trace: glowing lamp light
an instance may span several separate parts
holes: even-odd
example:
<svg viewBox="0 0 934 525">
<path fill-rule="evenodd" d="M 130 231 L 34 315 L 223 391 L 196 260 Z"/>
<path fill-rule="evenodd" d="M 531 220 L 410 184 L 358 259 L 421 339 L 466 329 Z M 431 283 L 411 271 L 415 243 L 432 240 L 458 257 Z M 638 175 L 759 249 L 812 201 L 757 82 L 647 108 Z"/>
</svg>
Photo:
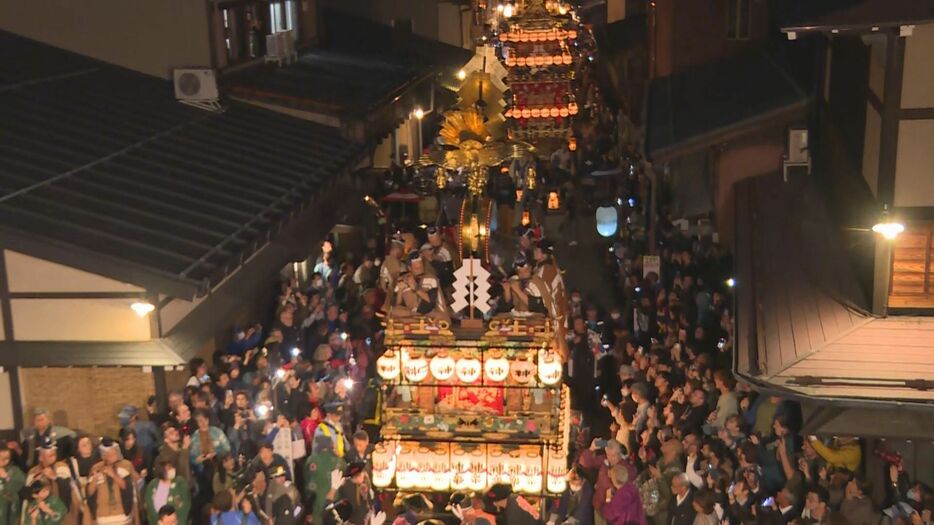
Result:
<svg viewBox="0 0 934 525">
<path fill-rule="evenodd" d="M 401 370 L 399 357 L 393 350 L 387 350 L 377 361 L 377 371 L 381 378 L 388 381 L 395 380 L 399 375 Z"/>
<path fill-rule="evenodd" d="M 548 195 L 547 206 L 548 210 L 558 210 L 560 207 L 560 203 L 559 196 L 557 191 L 551 191 Z"/>
<path fill-rule="evenodd" d="M 275 375 L 280 380 L 284 378 L 286 374 L 286 370 L 279 368 L 281 369 L 276 370 Z"/>
<path fill-rule="evenodd" d="M 155 310 L 155 306 L 148 302 L 135 302 L 130 305 L 130 308 L 140 317 L 144 317 Z"/>
<path fill-rule="evenodd" d="M 505 6 L 502 4 L 498 4 L 496 8 L 497 12 L 500 13 L 504 13 L 505 11 Z"/>
<path fill-rule="evenodd" d="M 349 391 L 353 390 L 354 384 L 354 383 L 353 379 L 349 378 L 344 378 L 346 379 L 343 379 L 342 383 L 345 389 Z"/>
<path fill-rule="evenodd" d="M 569 151 L 576 151 L 577 147 L 577 145 L 576 138 L 572 136 L 568 140 L 568 145 Z"/>
<path fill-rule="evenodd" d="M 421 108 L 416 108 L 413 112 L 413 116 L 418 120 L 422 120 L 425 114 L 424 110 Z"/>
<path fill-rule="evenodd" d="M 872 227 L 872 231 L 881 235 L 887 240 L 893 240 L 906 229 L 902 223 L 888 221 L 883 217 L 883 221 L 876 224 Z"/>
<path fill-rule="evenodd" d="M 543 350 L 539 352 L 538 363 L 538 373 L 539 379 L 543 384 L 551 386 L 561 381 L 563 365 L 553 352 Z"/>
<path fill-rule="evenodd" d="M 485 360 L 484 367 L 484 371 L 487 379 L 494 382 L 502 382 L 508 377 L 509 371 L 509 361 L 503 357 L 493 357 Z"/>
<path fill-rule="evenodd" d="M 439 381 L 446 381 L 453 376 L 455 368 L 455 361 L 452 357 L 445 355 L 437 355 L 431 359 L 430 368 L 431 373 L 434 378 Z"/>
<path fill-rule="evenodd" d="M 455 372 L 458 378 L 462 383 L 469 384 L 476 382 L 480 378 L 482 366 L 479 360 L 472 357 L 466 357 L 457 361 L 455 368 Z"/>
<path fill-rule="evenodd" d="M 467 74 L 465 70 L 461 69 L 457 72 L 457 74 L 456 75 L 458 79 L 462 81 L 466 79 Z"/>
<path fill-rule="evenodd" d="M 266 417 L 269 413 L 269 407 L 266 405 L 261 404 L 256 406 L 255 411 L 256 415 L 261 419 Z"/>
<path fill-rule="evenodd" d="M 597 232 L 603 237 L 611 237 L 617 232 L 618 226 L 618 213 L 616 207 L 610 206 L 603 206 L 597 208 L 595 216 Z"/>
<path fill-rule="evenodd" d="M 726 280 L 725 283 L 729 288 L 731 288 L 735 287 L 735 279 L 731 277 Z"/>
<path fill-rule="evenodd" d="M 423 357 L 409 358 L 403 365 L 403 373 L 406 379 L 411 382 L 416 383 L 423 381 L 427 377 L 429 370 L 429 366 L 427 360 Z"/>
<path fill-rule="evenodd" d="M 529 211 L 527 210 L 526 210 L 522 212 L 521 220 L 520 222 L 522 226 L 529 226 L 531 223 L 531 216 Z"/>
<path fill-rule="evenodd" d="M 504 17 L 507 18 L 511 18 L 514 14 L 514 9 L 512 5 L 510 4 L 506 4 L 508 5 L 505 5 L 502 12 Z"/>
</svg>

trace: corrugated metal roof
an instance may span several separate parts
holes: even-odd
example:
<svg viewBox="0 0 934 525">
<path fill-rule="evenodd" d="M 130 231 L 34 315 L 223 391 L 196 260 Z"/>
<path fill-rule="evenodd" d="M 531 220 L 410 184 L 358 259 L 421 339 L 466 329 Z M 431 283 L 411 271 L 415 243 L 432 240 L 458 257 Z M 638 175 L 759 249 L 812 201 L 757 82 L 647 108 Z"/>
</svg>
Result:
<svg viewBox="0 0 934 525">
<path fill-rule="evenodd" d="M 810 396 L 828 398 L 934 401 L 934 374 L 934 365 L 930 365 L 929 350 L 934 347 L 934 318 L 874 317 L 866 311 L 868 303 L 841 245 L 839 233 L 813 180 L 793 180 L 785 184 L 778 173 L 748 179 L 735 185 L 737 208 L 737 318 L 737 371 L 745 377 Z"/>
<path fill-rule="evenodd" d="M 358 157 L 363 147 L 340 138 L 331 128 L 235 102 L 222 114 L 209 113 L 176 103 L 170 83 L 0 32 L 0 124 L 0 231 L 4 243 L 47 258 L 184 297 L 216 285 L 273 236 L 290 216 L 309 204 L 316 190 Z"/>
</svg>

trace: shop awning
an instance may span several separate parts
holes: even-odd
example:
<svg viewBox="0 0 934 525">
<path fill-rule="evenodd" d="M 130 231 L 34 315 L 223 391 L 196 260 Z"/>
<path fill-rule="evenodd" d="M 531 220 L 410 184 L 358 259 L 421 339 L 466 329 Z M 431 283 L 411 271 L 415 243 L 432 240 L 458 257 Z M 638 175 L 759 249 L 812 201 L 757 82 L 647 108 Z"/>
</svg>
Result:
<svg viewBox="0 0 934 525">
<path fill-rule="evenodd" d="M 656 78 L 650 83 L 647 108 L 646 153 L 655 162 L 664 161 L 724 141 L 762 125 L 804 117 L 808 101 L 808 95 L 782 65 L 766 52 L 757 50 L 743 53 L 734 57 L 696 67 L 665 77 Z"/>
<path fill-rule="evenodd" d="M 934 367 L 929 356 L 934 344 L 934 317 L 873 316 L 841 244 L 840 229 L 835 225 L 813 180 L 783 181 L 779 173 L 747 179 L 735 186 L 737 207 L 736 266 L 736 372 L 754 383 L 806 397 L 867 403 L 905 401 L 934 402 Z"/>
<path fill-rule="evenodd" d="M 324 126 L 233 101 L 223 113 L 204 112 L 175 102 L 171 83 L 90 59 L 0 31 L 0 181 L 0 243 L 21 252 L 146 287 L 150 291 L 187 299 L 207 293 L 271 241 L 289 220 L 311 204 L 316 195 L 362 156 L 363 146 L 343 139 Z"/>
<path fill-rule="evenodd" d="M 778 21 L 783 32 L 793 32 L 800 33 L 814 31 L 824 31 L 871 30 L 875 28 L 925 23 L 934 21 L 934 3 L 921 0 L 793 0 L 783 2 Z"/>
</svg>

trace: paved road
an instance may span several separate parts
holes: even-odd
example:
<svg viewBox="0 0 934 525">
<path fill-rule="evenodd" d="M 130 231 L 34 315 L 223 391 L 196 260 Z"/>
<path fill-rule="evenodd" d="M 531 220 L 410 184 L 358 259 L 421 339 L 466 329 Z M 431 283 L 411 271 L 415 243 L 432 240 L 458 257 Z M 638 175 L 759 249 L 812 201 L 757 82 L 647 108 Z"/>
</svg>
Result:
<svg viewBox="0 0 934 525">
<path fill-rule="evenodd" d="M 609 284 L 612 279 L 603 262 L 609 243 L 598 235 L 596 231 L 594 218 L 591 214 L 577 219 L 558 234 L 558 226 L 564 217 L 549 217 L 545 224 L 546 234 L 557 241 L 556 255 L 559 265 L 565 272 L 565 281 L 567 289 L 580 288 L 586 300 L 593 301 L 605 309 L 615 306 L 617 301 Z M 568 245 L 573 240 L 577 240 L 577 246 Z"/>
</svg>

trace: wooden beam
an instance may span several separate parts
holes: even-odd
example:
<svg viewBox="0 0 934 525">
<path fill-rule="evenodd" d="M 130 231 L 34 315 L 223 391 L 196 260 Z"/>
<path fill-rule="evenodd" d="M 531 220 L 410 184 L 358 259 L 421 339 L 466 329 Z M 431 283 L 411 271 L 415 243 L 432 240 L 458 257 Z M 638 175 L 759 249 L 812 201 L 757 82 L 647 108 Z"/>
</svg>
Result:
<svg viewBox="0 0 934 525">
<path fill-rule="evenodd" d="M 905 46 L 905 38 L 899 36 L 895 31 L 890 31 L 887 35 L 888 40 L 886 50 L 886 55 L 883 104 L 881 115 L 881 138 L 880 143 L 877 194 L 879 201 L 890 206 L 894 205 L 895 184 L 899 123 L 901 113 L 901 96 L 903 79 Z"/>
</svg>

